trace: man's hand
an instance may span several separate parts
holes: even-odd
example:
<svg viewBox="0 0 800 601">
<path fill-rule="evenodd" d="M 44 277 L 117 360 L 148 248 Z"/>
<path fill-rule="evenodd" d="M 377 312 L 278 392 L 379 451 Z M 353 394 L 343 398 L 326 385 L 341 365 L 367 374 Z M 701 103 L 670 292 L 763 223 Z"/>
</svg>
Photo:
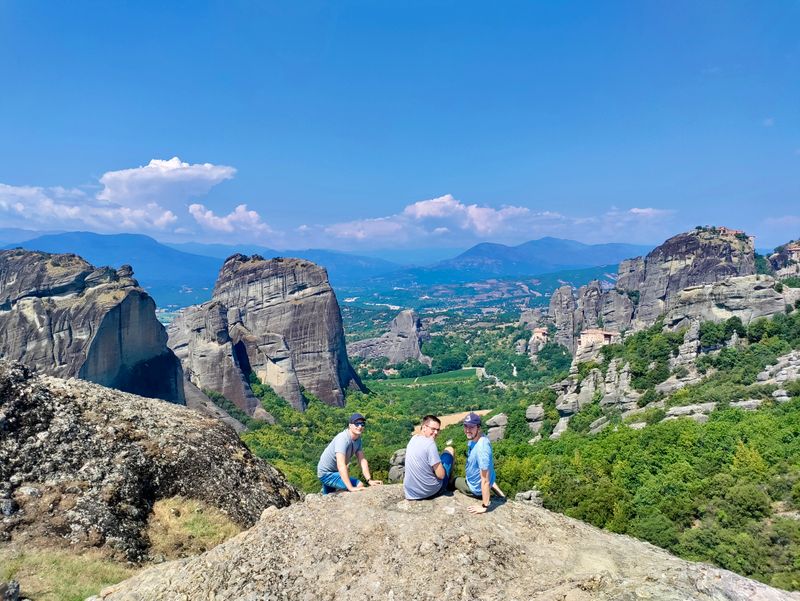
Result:
<svg viewBox="0 0 800 601">
<path fill-rule="evenodd" d="M 380 480 L 374 480 L 371 479 L 367 481 L 370 486 L 382 485 L 384 483 Z"/>
<path fill-rule="evenodd" d="M 365 488 L 367 487 L 360 486 L 359 487 L 355 487 L 349 490 L 349 492 L 353 492 L 353 493 L 357 492 L 361 492 L 367 489 Z"/>
<path fill-rule="evenodd" d="M 471 505 L 467 507 L 467 511 L 474 514 L 480 514 L 485 513 L 489 510 L 488 509 L 482 505 Z"/>
</svg>

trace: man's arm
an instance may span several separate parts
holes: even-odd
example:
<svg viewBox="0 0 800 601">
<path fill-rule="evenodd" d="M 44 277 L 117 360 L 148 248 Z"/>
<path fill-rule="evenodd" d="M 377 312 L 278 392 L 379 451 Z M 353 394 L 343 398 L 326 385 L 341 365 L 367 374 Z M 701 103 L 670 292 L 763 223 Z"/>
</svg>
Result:
<svg viewBox="0 0 800 601">
<path fill-rule="evenodd" d="M 490 494 L 491 496 L 491 488 L 489 470 L 487 469 L 480 469 L 480 479 L 482 503 L 480 507 L 471 505 L 467 508 L 468 512 L 479 514 L 487 511 L 491 501 Z"/>
<path fill-rule="evenodd" d="M 432 468 L 437 479 L 442 480 L 446 477 L 446 472 L 444 467 L 440 461 L 439 463 L 435 464 Z"/>
<path fill-rule="evenodd" d="M 358 458 L 361 467 L 362 473 L 367 481 L 369 485 L 379 485 L 383 482 L 379 480 L 371 480 L 371 474 L 367 460 L 362 450 L 358 450 L 356 454 Z"/>
</svg>

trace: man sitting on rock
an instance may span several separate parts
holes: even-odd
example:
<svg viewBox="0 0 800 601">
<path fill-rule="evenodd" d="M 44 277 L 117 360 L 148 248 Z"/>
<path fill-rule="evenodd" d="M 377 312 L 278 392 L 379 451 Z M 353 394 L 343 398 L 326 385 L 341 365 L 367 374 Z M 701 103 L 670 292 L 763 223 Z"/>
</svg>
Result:
<svg viewBox="0 0 800 601">
<path fill-rule="evenodd" d="M 420 500 L 432 498 L 446 491 L 454 463 L 454 451 L 452 447 L 447 447 L 440 455 L 435 440 L 441 430 L 441 422 L 436 416 L 426 415 L 422 420 L 420 433 L 412 437 L 406 448 L 405 459 L 405 471 L 403 483 L 405 498 L 411 500 Z"/>
<path fill-rule="evenodd" d="M 372 480 L 368 463 L 363 453 L 361 437 L 366 426 L 366 419 L 361 413 L 353 413 L 350 418 L 348 428 L 336 435 L 323 452 L 317 467 L 317 474 L 323 485 L 322 494 L 345 491 L 356 492 L 364 490 L 364 484 L 359 479 L 349 477 L 348 464 L 353 456 L 357 457 L 361 467 L 362 473 L 370 485 L 379 485 L 383 482 L 379 480 Z"/>
<path fill-rule="evenodd" d="M 491 500 L 491 491 L 494 487 L 503 498 L 504 496 L 496 484 L 492 448 L 491 443 L 481 430 L 481 417 L 472 411 L 463 421 L 464 433 L 468 440 L 467 459 L 465 471 L 465 478 L 457 478 L 455 482 L 456 489 L 464 494 L 481 499 L 481 506 L 469 506 L 468 511 L 475 513 L 484 513 L 488 510 Z"/>
</svg>

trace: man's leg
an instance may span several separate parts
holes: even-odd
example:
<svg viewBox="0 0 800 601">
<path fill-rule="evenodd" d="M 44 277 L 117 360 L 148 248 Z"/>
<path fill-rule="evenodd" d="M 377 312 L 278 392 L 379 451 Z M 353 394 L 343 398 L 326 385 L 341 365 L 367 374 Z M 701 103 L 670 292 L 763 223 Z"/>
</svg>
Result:
<svg viewBox="0 0 800 601">
<path fill-rule="evenodd" d="M 469 486 L 465 478 L 461 477 L 457 477 L 455 481 L 455 488 L 460 492 L 468 496 L 473 498 L 477 498 L 472 491 Z"/>
<path fill-rule="evenodd" d="M 440 455 L 441 463 L 445 470 L 445 477 L 442 481 L 441 489 L 439 494 L 446 492 L 448 489 L 453 471 L 454 461 L 454 452 L 451 447 L 447 447 Z"/>
<path fill-rule="evenodd" d="M 324 472 L 319 478 L 323 485 L 323 494 L 328 494 L 334 492 L 346 491 L 347 488 L 338 472 Z M 363 484 L 358 480 L 351 477 L 350 480 L 352 486 L 356 487 Z"/>
</svg>

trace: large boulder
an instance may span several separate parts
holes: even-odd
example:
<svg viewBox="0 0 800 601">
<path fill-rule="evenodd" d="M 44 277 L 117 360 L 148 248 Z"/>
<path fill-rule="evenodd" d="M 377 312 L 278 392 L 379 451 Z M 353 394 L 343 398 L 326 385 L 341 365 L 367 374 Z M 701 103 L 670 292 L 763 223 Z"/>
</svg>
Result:
<svg viewBox="0 0 800 601">
<path fill-rule="evenodd" d="M 260 407 L 249 388 L 248 377 L 251 371 L 299 410 L 304 409 L 303 388 L 330 405 L 343 406 L 344 392 L 347 387 L 363 388 L 347 357 L 340 310 L 325 269 L 308 261 L 288 258 L 265 259 L 259 256 L 233 255 L 226 260 L 220 272 L 211 301 L 185 310 L 169 327 L 169 344 L 180 358 L 190 381 L 200 389 L 209 389 L 222 394 L 244 411 L 256 418 Z"/>
<path fill-rule="evenodd" d="M 0 523 L 0 538 L 22 543 L 59 544 L 76 549 L 98 547 L 119 557 L 137 561 L 146 557 L 149 544 L 143 532 L 152 507 L 157 500 L 178 495 L 203 501 L 225 512 L 234 521 L 245 528 L 252 525 L 266 506 L 282 507 L 302 497 L 277 469 L 251 454 L 232 429 L 221 422 L 181 406 L 117 391 L 81 380 L 34 376 L 23 365 L 0 362 L 0 503 L 6 516 Z"/>
<path fill-rule="evenodd" d="M 348 347 L 349 356 L 371 359 L 386 357 L 391 364 L 398 364 L 410 359 L 420 361 L 430 366 L 432 360 L 421 352 L 421 345 L 426 336 L 422 328 L 418 315 L 412 310 L 403 310 L 391 321 L 390 330 L 379 337 L 366 339 L 350 343 Z"/>
<path fill-rule="evenodd" d="M 708 565 L 681 560 L 654 546 L 626 536 L 614 534 L 539 507 L 534 502 L 506 502 L 481 515 L 471 515 L 465 508 L 477 502 L 459 494 L 418 502 L 404 501 L 401 485 L 370 488 L 356 495 L 309 495 L 305 502 L 280 510 L 267 511 L 255 527 L 200 556 L 159 565 L 102 591 L 97 599 L 113 601 L 192 599 L 232 599 L 427 600 L 456 601 L 466 599 L 497 601 L 529 599 L 587 601 L 650 599 L 662 601 L 789 601 L 797 596 Z"/>
<path fill-rule="evenodd" d="M 167 333 L 156 317 L 154 300 L 137 284 L 129 265 L 116 270 L 106 267 L 96 268 L 75 254 L 52 254 L 18 249 L 0 252 L 0 356 L 20 362 L 42 373 L 64 378 L 77 377 L 129 392 L 184 404 L 183 377 L 180 363 L 167 345 Z"/>
</svg>

